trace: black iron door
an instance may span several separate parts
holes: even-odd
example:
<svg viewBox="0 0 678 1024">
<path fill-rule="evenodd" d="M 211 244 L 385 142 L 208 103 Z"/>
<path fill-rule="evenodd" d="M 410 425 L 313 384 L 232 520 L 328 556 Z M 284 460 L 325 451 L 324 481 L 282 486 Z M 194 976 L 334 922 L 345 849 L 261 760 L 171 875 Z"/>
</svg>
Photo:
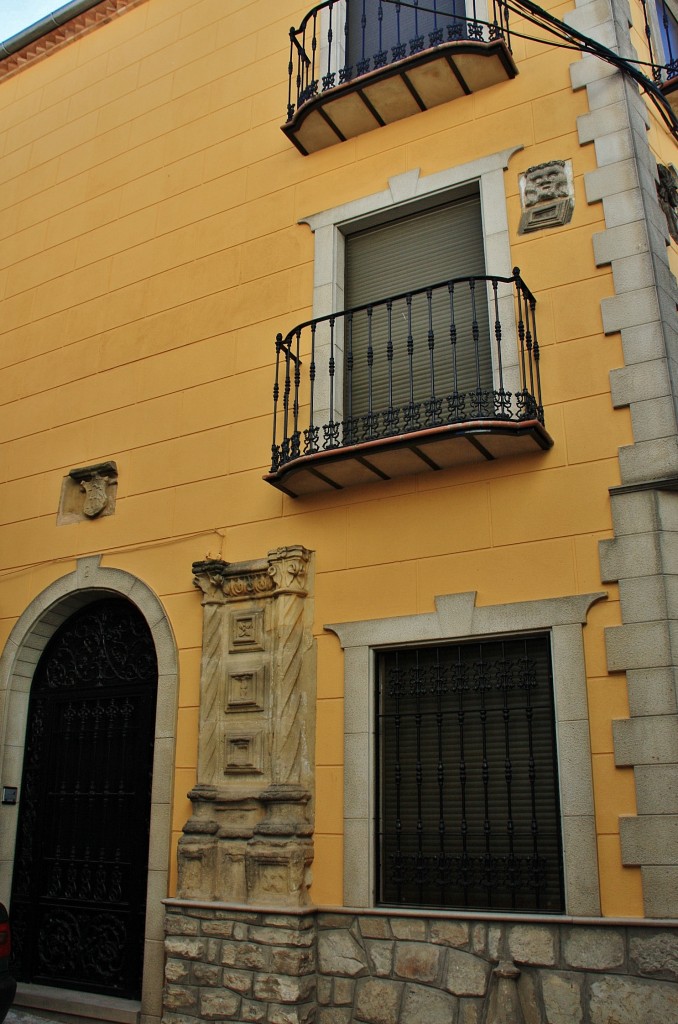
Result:
<svg viewBox="0 0 678 1024">
<path fill-rule="evenodd" d="M 146 894 L 154 727 L 157 681 L 157 661 L 150 631 L 137 609 L 127 601 L 110 598 L 89 605 L 68 619 L 49 642 L 38 664 L 31 688 L 11 904 L 15 973 L 19 980 L 133 998 L 140 996 Z"/>
</svg>

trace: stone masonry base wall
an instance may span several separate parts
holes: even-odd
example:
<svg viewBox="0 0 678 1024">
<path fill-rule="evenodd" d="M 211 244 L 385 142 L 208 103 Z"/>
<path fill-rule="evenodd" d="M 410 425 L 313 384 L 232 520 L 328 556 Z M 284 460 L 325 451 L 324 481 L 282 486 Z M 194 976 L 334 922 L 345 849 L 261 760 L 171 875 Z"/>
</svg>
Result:
<svg viewBox="0 0 678 1024">
<path fill-rule="evenodd" d="M 385 913 L 356 914 L 310 911 L 300 914 L 239 911 L 172 900 L 166 912 L 166 978 L 163 1021 L 167 1024 L 193 1024 L 198 1021 L 261 1022 L 268 1024 L 522 1024 L 678 1024 L 678 930 L 668 926 L 590 925 L 565 921 L 549 923 L 476 921 Z"/>
</svg>

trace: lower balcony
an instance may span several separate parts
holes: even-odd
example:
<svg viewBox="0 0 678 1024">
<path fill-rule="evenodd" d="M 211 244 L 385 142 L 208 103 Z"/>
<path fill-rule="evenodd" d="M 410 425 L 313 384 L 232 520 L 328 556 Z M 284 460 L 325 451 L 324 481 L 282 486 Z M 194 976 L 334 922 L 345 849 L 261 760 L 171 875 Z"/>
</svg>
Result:
<svg viewBox="0 0 678 1024">
<path fill-rule="evenodd" d="M 515 269 L 513 277 L 480 276 L 454 279 L 303 323 L 277 339 L 271 470 L 263 479 L 292 497 L 468 464 L 545 450 L 554 444 L 544 425 L 536 319 L 536 300 Z"/>
<path fill-rule="evenodd" d="M 505 0 L 402 0 L 325 0 L 307 13 L 299 28 L 290 30 L 289 80 L 287 118 L 282 130 L 304 156 L 316 151 L 448 101 L 508 80 L 518 74 L 510 50 L 509 8 Z"/>
</svg>

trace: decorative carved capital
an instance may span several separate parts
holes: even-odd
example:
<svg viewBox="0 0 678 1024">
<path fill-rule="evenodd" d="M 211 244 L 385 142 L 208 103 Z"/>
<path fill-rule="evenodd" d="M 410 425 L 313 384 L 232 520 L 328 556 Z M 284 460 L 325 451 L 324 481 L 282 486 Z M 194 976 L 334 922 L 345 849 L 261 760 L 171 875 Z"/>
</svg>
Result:
<svg viewBox="0 0 678 1024">
<path fill-rule="evenodd" d="M 306 596 L 307 576 L 310 557 L 310 552 L 301 546 L 291 546 L 272 550 L 268 552 L 269 573 L 274 583 L 276 593 L 292 593 Z"/>
<path fill-rule="evenodd" d="M 193 563 L 194 585 L 201 590 L 204 596 L 203 604 L 222 604 L 228 601 L 249 599 L 271 595 L 274 590 L 274 584 L 270 576 L 268 563 L 264 561 L 241 563 L 231 563 L 218 559 Z"/>
<path fill-rule="evenodd" d="M 248 562 L 230 563 L 220 559 L 211 559 L 193 563 L 194 584 L 204 595 L 204 604 L 216 603 L 221 604 L 226 602 L 272 596 L 289 593 L 305 596 L 307 592 L 307 578 L 310 553 L 299 545 L 275 549 L 269 552 L 267 559 Z"/>
</svg>

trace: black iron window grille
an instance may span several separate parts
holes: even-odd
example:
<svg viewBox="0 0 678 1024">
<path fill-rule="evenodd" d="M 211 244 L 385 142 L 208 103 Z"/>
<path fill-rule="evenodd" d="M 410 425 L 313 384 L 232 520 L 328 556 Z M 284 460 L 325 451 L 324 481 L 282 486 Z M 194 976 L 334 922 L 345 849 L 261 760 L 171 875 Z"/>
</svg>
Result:
<svg viewBox="0 0 678 1024">
<path fill-rule="evenodd" d="M 653 79 L 659 84 L 669 81 L 678 77 L 678 20 L 666 0 L 641 0 L 644 17 L 644 27 L 652 68 Z M 656 27 L 658 31 L 658 37 L 653 33 L 651 23 L 656 14 Z"/>
<path fill-rule="evenodd" d="M 330 89 L 445 43 L 466 40 L 485 42 L 503 39 L 510 51 L 509 10 L 505 0 L 490 0 L 487 20 L 480 18 L 476 0 L 385 0 L 325 0 L 307 12 L 298 29 L 290 28 L 289 82 L 287 110 L 287 120 L 308 100 Z"/>
<path fill-rule="evenodd" d="M 515 268 L 512 278 L 486 276 L 457 278 L 308 321 L 277 337 L 271 473 L 300 457 L 453 424 L 544 421 L 535 312 L 536 300 Z M 512 370 L 518 386 L 512 391 L 506 387 L 502 337 L 516 335 L 518 349 Z M 513 284 L 515 299 L 512 315 L 502 306 L 501 287 Z"/>
<path fill-rule="evenodd" d="M 549 637 L 542 635 L 426 648 L 387 651 L 378 654 L 376 771 L 377 787 L 377 895 L 379 904 L 506 911 L 559 913 L 564 911 L 564 897 L 553 695 Z"/>
</svg>

